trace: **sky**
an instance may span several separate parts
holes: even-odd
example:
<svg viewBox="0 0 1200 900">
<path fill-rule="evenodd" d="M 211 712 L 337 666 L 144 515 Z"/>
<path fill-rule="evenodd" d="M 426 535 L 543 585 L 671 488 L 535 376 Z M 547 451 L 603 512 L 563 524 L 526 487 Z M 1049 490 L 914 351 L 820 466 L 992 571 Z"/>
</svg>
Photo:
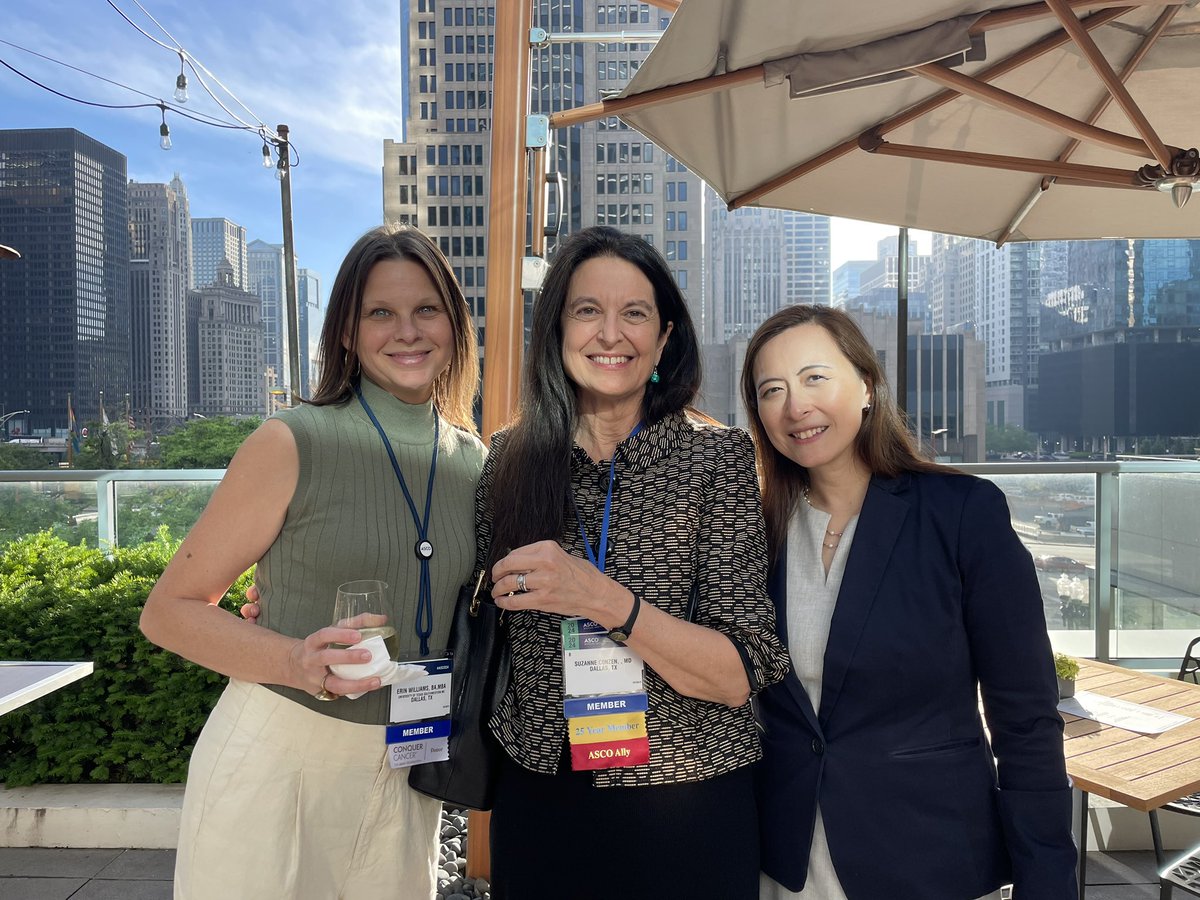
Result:
<svg viewBox="0 0 1200 900">
<path fill-rule="evenodd" d="M 188 70 L 189 102 L 177 105 L 172 96 L 180 66 L 177 45 L 212 74 L 201 74 L 223 104 L 250 126 L 288 124 L 299 161 L 291 176 L 297 263 L 318 273 L 326 294 L 345 251 L 362 232 L 382 221 L 382 140 L 403 138 L 399 0 L 341 0 L 334 4 L 272 0 L 1 0 L 0 60 L 51 89 L 98 104 L 158 103 L 231 120 Z M 226 217 L 246 227 L 248 240 L 282 241 L 280 192 L 272 172 L 262 167 L 262 140 L 252 131 L 226 129 L 195 123 L 167 110 L 172 150 L 159 149 L 159 109 L 102 109 L 60 98 L 0 65 L 0 128 L 73 127 L 126 155 L 131 180 L 168 183 L 177 172 L 186 184 L 192 217 Z M 875 241 L 896 229 L 835 219 L 832 232 L 832 266 L 850 259 L 875 259 Z M 25 52 L 44 55 L 152 96 L 145 97 Z M 123 19 L 119 10 L 166 48 L 160 46 Z M 929 244 L 920 236 L 914 238 L 926 253 Z"/>
</svg>

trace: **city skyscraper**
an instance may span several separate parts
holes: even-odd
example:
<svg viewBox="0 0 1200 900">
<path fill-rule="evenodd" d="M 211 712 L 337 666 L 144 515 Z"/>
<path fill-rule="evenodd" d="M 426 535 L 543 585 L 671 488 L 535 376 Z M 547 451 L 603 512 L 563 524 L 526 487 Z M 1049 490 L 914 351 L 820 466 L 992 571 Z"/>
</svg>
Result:
<svg viewBox="0 0 1200 900">
<path fill-rule="evenodd" d="M 81 423 L 97 416 L 101 390 L 116 399 L 129 390 L 130 358 L 130 254 L 127 163 L 124 155 L 73 129 L 0 129 L 0 235 L 23 256 L 0 265 L 0 333 L 4 338 L 4 352 L 0 354 L 0 410 L 30 409 L 24 418 L 26 432 L 38 435 L 62 434 L 66 430 L 68 393 Z"/>
<path fill-rule="evenodd" d="M 489 187 L 492 55 L 494 47 L 494 8 L 413 0 L 401 5 L 404 72 L 408 109 L 404 141 L 384 141 L 383 195 L 385 220 L 418 225 L 438 242 L 460 280 L 482 336 L 485 295 L 485 211 Z M 566 193 L 562 199 L 564 232 L 603 223 L 645 237 L 665 255 L 699 326 L 703 318 L 702 184 L 694 174 L 614 117 L 551 132 L 550 169 L 562 177 Z M 625 85 L 652 47 L 648 43 L 553 43 L 536 51 L 532 71 L 531 113 L 545 115 L 591 102 Z M 590 5 L 574 0 L 548 0 L 535 10 L 535 24 L 551 33 L 644 30 L 665 27 L 666 18 L 648 4 Z"/>
<path fill-rule="evenodd" d="M 314 389 L 319 373 L 314 370 L 320 335 L 323 324 L 323 315 L 321 311 L 321 282 L 318 274 L 307 268 L 299 268 L 297 274 L 297 285 L 299 321 L 301 384 L 299 389 L 302 396 L 309 397 Z"/>
<path fill-rule="evenodd" d="M 244 290 L 249 283 L 246 229 L 226 218 L 192 218 L 192 269 L 189 287 L 193 289 L 217 283 L 218 268 L 223 261 L 228 262 L 232 269 L 234 286 Z"/>
<path fill-rule="evenodd" d="M 979 241 L 975 254 L 976 295 L 974 320 L 977 335 L 985 344 L 985 376 L 987 387 L 987 419 L 990 424 L 1025 426 L 1032 396 L 1038 384 L 1039 320 L 1042 301 L 1040 248 L 1034 243 L 1010 243 L 998 248 Z"/>
<path fill-rule="evenodd" d="M 206 416 L 261 416 L 267 412 L 267 384 L 264 376 L 261 304 L 257 296 L 235 287 L 233 269 L 227 263 L 218 268 L 216 284 L 193 291 L 189 301 L 194 315 L 189 325 L 194 331 L 197 363 L 194 411 Z"/>
<path fill-rule="evenodd" d="M 723 343 L 737 333 L 751 334 L 765 319 L 783 306 L 799 303 L 829 305 L 831 285 L 830 266 L 830 229 L 829 218 L 787 211 L 746 207 L 731 212 L 712 190 L 707 188 L 708 227 L 704 237 L 706 295 L 702 322 L 696 322 L 704 344 Z"/>
<path fill-rule="evenodd" d="M 285 291 L 285 261 L 283 245 L 255 239 L 247 245 L 249 278 L 247 290 L 260 298 L 263 336 L 263 365 L 269 373 L 268 378 L 272 383 L 286 389 L 289 385 L 288 358 L 288 336 Z"/>
<path fill-rule="evenodd" d="M 831 262 L 831 220 L 825 216 L 792 211 L 784 211 L 784 226 L 786 279 L 785 284 L 785 304 L 831 305 L 832 297 Z"/>
<path fill-rule="evenodd" d="M 188 200 L 183 182 L 177 176 L 170 185 L 129 182 L 130 283 L 132 336 L 130 393 L 132 414 L 139 425 L 159 430 L 187 418 L 186 302 L 189 269 L 188 254 L 191 233 Z"/>
<path fill-rule="evenodd" d="M 701 332 L 703 344 L 724 344 L 735 335 L 748 336 L 769 316 L 788 302 L 786 291 L 786 257 L 784 211 L 770 209 L 744 208 L 732 212 L 712 193 L 706 247 L 706 298 Z"/>
</svg>

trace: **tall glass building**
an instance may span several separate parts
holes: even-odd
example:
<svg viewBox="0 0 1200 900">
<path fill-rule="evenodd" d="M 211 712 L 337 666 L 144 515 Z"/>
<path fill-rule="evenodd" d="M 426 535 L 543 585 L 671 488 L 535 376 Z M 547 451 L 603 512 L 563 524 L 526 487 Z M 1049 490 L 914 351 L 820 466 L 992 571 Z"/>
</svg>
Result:
<svg viewBox="0 0 1200 900">
<path fill-rule="evenodd" d="M 0 328 L 5 352 L 0 354 L 0 410 L 28 409 L 27 432 L 44 435 L 64 432 L 67 424 L 67 395 L 71 393 L 74 411 L 81 423 L 97 417 L 101 390 L 115 403 L 130 389 L 130 253 L 127 163 L 124 155 L 73 129 L 0 129 L 0 242 L 19 249 L 22 259 L 0 262 Z"/>
</svg>

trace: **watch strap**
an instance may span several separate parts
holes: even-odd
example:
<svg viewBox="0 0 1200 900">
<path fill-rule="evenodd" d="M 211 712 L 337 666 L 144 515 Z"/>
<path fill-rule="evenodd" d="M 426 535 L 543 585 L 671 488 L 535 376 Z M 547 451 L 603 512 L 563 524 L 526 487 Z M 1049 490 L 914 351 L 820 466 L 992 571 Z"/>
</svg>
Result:
<svg viewBox="0 0 1200 900">
<path fill-rule="evenodd" d="M 622 625 L 608 631 L 608 637 L 618 643 L 622 643 L 628 640 L 632 632 L 636 620 L 640 612 L 641 604 L 640 596 L 633 592 L 633 605 L 629 617 Z"/>
</svg>

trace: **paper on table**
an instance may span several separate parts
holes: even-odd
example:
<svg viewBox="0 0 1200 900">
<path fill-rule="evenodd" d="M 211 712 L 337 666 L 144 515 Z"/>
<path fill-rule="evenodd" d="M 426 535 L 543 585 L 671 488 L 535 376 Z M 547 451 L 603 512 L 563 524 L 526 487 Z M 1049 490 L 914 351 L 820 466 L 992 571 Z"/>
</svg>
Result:
<svg viewBox="0 0 1200 900">
<path fill-rule="evenodd" d="M 371 660 L 364 663 L 335 664 L 330 666 L 331 671 L 339 677 L 349 679 L 359 679 L 377 676 L 381 679 L 381 685 L 408 683 L 426 675 L 424 666 L 404 663 L 397 663 L 391 660 L 383 638 L 379 636 L 373 636 L 353 646 L 358 649 L 366 649 L 372 652 Z M 362 692 L 343 695 L 352 700 L 363 696 Z"/>
<path fill-rule="evenodd" d="M 1060 711 L 1143 734 L 1158 734 L 1192 721 L 1191 717 L 1086 691 L 1077 691 L 1074 697 L 1061 700 L 1057 707 Z"/>
</svg>

